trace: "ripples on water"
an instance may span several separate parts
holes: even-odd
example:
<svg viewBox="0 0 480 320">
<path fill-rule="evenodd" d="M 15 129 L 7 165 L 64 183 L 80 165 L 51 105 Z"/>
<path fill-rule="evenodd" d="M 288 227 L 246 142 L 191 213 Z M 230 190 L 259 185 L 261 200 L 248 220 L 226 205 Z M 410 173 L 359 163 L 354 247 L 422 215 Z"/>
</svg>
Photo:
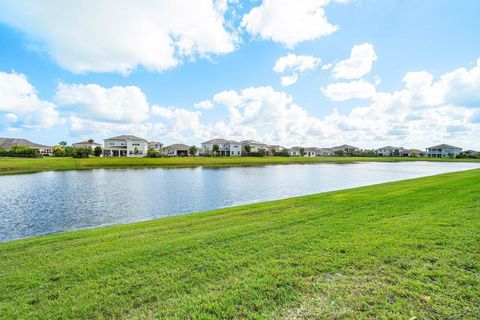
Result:
<svg viewBox="0 0 480 320">
<path fill-rule="evenodd" d="M 100 169 L 83 171 L 44 172 L 32 174 L 0 176 L 0 241 L 76 229 L 148 220 L 161 217 L 208 210 L 243 204 L 310 194 L 456 171 L 471 169 L 480 167 L 479 163 L 429 162 L 414 162 L 380 163 L 371 162 L 350 164 L 279 165 L 255 167 L 209 168 L 147 169 Z"/>
</svg>

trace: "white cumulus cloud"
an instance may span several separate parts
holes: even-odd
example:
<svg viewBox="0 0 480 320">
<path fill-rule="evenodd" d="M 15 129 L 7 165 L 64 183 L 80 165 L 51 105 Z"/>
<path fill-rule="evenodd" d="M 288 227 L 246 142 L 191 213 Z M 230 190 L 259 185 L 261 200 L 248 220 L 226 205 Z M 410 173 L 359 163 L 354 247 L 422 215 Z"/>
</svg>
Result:
<svg viewBox="0 0 480 320">
<path fill-rule="evenodd" d="M 38 97 L 36 89 L 32 86 L 25 75 L 12 72 L 13 73 L 0 72 L 0 113 L 5 113 L 4 117 L 8 126 L 34 129 L 49 128 L 61 122 L 60 116 L 56 107 L 53 103 L 43 100 Z"/>
<path fill-rule="evenodd" d="M 286 46 L 292 48 L 297 44 L 304 41 L 311 40 L 334 33 L 339 28 L 335 25 L 329 23 L 323 7 L 332 1 L 325 0 L 263 0 L 261 5 L 254 8 L 243 17 L 241 25 L 251 34 L 266 39 L 281 43 Z M 347 1 L 335 1 L 340 3 Z"/>
<path fill-rule="evenodd" d="M 377 58 L 373 45 L 369 43 L 365 43 L 361 44 L 352 46 L 350 57 L 346 60 L 342 60 L 335 64 L 332 72 L 335 78 L 355 79 L 360 78 L 367 74 L 371 71 L 373 63 Z"/>
<path fill-rule="evenodd" d="M 213 104 L 210 100 L 204 100 L 194 104 L 194 108 L 202 110 L 209 110 L 213 109 L 214 105 Z"/>
<path fill-rule="evenodd" d="M 321 90 L 324 95 L 330 99 L 336 101 L 344 101 L 352 99 L 369 99 L 375 96 L 376 92 L 375 86 L 368 82 L 362 79 L 358 80 L 354 80 L 350 82 L 342 82 L 330 84 L 322 88 Z"/>
<path fill-rule="evenodd" d="M 125 74 L 140 66 L 158 72 L 174 67 L 180 63 L 184 57 L 201 57 L 232 52 L 235 48 L 235 35 L 226 30 L 224 18 L 226 4 L 220 1 L 204 0 L 148 1 L 106 0 L 99 1 L 87 0 L 77 2 L 48 0 L 43 1 L 25 0 L 27 1 L 1 0 L 0 21 L 26 33 L 30 41 L 40 49 L 45 51 L 63 68 L 76 72 L 118 72 Z"/>
<path fill-rule="evenodd" d="M 63 108 L 70 107 L 74 112 L 83 114 L 93 118 L 114 121 L 137 122 L 145 120 L 149 117 L 149 106 L 145 94 L 137 86 L 116 86 L 109 88 L 105 88 L 97 84 L 64 84 L 62 83 L 58 85 L 55 97 L 57 104 Z"/>
<path fill-rule="evenodd" d="M 316 69 L 320 63 L 321 59 L 313 56 L 307 55 L 303 55 L 287 54 L 289 55 L 278 58 L 274 66 L 273 71 L 277 73 L 283 73 L 287 72 L 291 75 L 281 76 L 281 82 L 283 86 L 288 86 L 296 83 L 300 74 L 309 71 Z"/>
</svg>

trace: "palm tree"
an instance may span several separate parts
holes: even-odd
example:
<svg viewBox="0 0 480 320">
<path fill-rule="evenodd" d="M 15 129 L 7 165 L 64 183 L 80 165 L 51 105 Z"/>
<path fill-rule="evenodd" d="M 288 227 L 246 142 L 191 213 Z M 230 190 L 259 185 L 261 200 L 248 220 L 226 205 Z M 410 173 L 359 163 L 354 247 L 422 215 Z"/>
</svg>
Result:
<svg viewBox="0 0 480 320">
<path fill-rule="evenodd" d="M 93 139 L 89 139 L 88 141 L 91 145 L 94 141 Z"/>
<path fill-rule="evenodd" d="M 197 147 L 193 145 L 189 148 L 189 153 L 191 156 L 195 156 L 197 152 Z"/>
<path fill-rule="evenodd" d="M 65 141 L 60 141 L 59 144 L 60 146 L 65 147 L 67 144 L 67 142 Z"/>
</svg>

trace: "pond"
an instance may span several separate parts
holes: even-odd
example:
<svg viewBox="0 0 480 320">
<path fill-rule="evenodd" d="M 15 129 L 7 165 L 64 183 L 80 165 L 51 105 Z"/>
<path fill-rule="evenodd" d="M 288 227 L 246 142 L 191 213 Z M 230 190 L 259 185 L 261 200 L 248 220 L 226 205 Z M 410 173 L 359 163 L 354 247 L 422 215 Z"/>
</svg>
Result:
<svg viewBox="0 0 480 320">
<path fill-rule="evenodd" d="M 476 168 L 480 167 L 479 163 L 439 162 L 423 162 L 329 164 L 277 165 L 254 167 L 206 168 L 202 167 L 170 169 L 159 168 L 149 169 L 102 169 L 79 171 L 54 171 L 31 174 L 0 176 L 0 242 L 21 238 L 70 230 L 141 221 L 238 205 L 381 183 Z"/>
</svg>

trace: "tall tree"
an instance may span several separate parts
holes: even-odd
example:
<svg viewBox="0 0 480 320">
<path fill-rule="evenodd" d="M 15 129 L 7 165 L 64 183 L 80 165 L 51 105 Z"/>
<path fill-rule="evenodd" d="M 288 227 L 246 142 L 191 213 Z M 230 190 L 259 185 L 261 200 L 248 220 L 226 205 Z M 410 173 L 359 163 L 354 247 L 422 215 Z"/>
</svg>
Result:
<svg viewBox="0 0 480 320">
<path fill-rule="evenodd" d="M 248 144 L 247 143 L 244 147 L 245 151 L 247 155 L 250 154 L 251 148 L 252 147 Z"/>
<path fill-rule="evenodd" d="M 65 147 L 67 144 L 67 142 L 65 141 L 60 141 L 59 144 L 60 146 Z"/>
<path fill-rule="evenodd" d="M 216 155 L 219 153 L 220 149 L 219 145 L 218 144 L 214 144 L 212 147 L 213 154 Z"/>
<path fill-rule="evenodd" d="M 191 156 L 195 156 L 197 152 L 197 147 L 193 145 L 189 148 L 189 153 Z"/>
</svg>

